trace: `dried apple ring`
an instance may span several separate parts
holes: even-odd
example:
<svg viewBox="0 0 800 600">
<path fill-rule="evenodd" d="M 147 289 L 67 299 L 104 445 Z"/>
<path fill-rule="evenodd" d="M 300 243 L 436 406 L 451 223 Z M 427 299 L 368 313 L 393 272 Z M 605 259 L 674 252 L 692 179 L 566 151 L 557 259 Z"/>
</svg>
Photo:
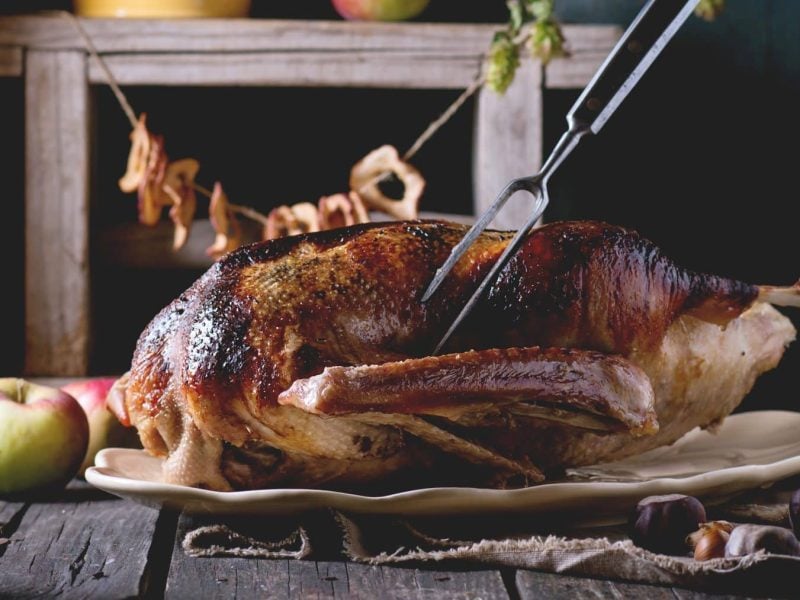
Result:
<svg viewBox="0 0 800 600">
<path fill-rule="evenodd" d="M 156 225 L 160 219 L 163 207 L 169 205 L 172 201 L 163 190 L 168 159 L 164 151 L 164 142 L 162 136 L 151 136 L 150 143 L 150 149 L 146 169 L 138 184 L 138 207 L 140 223 L 150 226 Z"/>
<path fill-rule="evenodd" d="M 319 230 L 319 219 L 316 207 L 310 203 L 298 203 L 291 207 L 283 205 L 272 210 L 268 216 L 266 225 L 262 237 L 266 240 L 311 232 Z"/>
<path fill-rule="evenodd" d="M 225 254 L 234 250 L 240 246 L 242 238 L 241 229 L 237 219 L 230 208 L 228 198 L 224 191 L 220 182 L 216 182 L 213 189 L 209 206 L 209 214 L 211 223 L 216 233 L 215 242 L 205 251 L 208 255 L 217 260 Z"/>
<path fill-rule="evenodd" d="M 350 187 L 360 195 L 367 207 L 384 212 L 400 220 L 413 219 L 417 218 L 419 200 L 425 188 L 425 180 L 419 172 L 414 167 L 400 159 L 397 151 L 393 146 L 385 145 L 370 153 L 355 165 L 351 171 L 350 182 Z M 405 189 L 403 198 L 399 200 L 392 199 L 384 195 L 379 188 L 378 183 L 383 175 L 388 172 L 394 173 L 399 180 L 404 184 Z"/>
<path fill-rule="evenodd" d="M 169 215 L 175 225 L 173 240 L 173 250 L 178 251 L 184 246 L 188 238 L 196 210 L 196 196 L 193 190 L 190 189 L 184 194 L 179 195 L 179 201 L 174 203 L 169 211 Z"/>
<path fill-rule="evenodd" d="M 306 233 L 315 232 L 320 230 L 320 225 L 319 214 L 316 206 L 309 202 L 303 202 L 292 205 L 291 210 L 297 222 L 296 228 L 299 230 L 295 233 Z"/>
<path fill-rule="evenodd" d="M 182 187 L 187 187 L 192 188 L 200 166 L 197 160 L 190 158 L 185 158 L 169 163 L 166 170 L 165 180 L 165 184 L 176 190 Z"/>
<path fill-rule="evenodd" d="M 353 191 L 348 195 L 342 193 L 329 196 L 322 197 L 319 202 L 319 217 L 321 229 L 325 230 L 348 226 L 353 224 L 369 222 L 369 217 L 362 201 L 358 194 Z"/>
<path fill-rule="evenodd" d="M 196 196 L 193 184 L 199 168 L 199 163 L 194 159 L 188 158 L 179 160 L 169 164 L 166 169 L 165 179 L 163 190 L 172 201 L 172 207 L 169 214 L 175 226 L 173 249 L 177 251 L 184 246 L 189 234 L 196 210 Z"/>
<path fill-rule="evenodd" d="M 141 181 L 145 174 L 147 167 L 150 153 L 151 137 L 146 127 L 146 114 L 142 113 L 136 125 L 130 134 L 131 146 L 125 174 L 120 178 L 118 183 L 119 187 L 123 192 L 130 193 L 137 191 Z"/>
</svg>

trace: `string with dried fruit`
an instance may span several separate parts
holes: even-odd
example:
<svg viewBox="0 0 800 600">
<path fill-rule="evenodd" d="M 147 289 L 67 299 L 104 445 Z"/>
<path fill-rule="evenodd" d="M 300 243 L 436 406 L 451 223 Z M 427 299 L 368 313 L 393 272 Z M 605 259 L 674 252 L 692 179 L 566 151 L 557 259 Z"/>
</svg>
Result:
<svg viewBox="0 0 800 600">
<path fill-rule="evenodd" d="M 306 202 L 276 207 L 266 216 L 252 208 L 231 204 L 218 181 L 211 193 L 195 182 L 200 166 L 198 160 L 187 158 L 170 162 L 165 150 L 164 138 L 148 131 L 144 113 L 130 134 L 131 146 L 125 174 L 119 181 L 120 190 L 138 193 L 139 222 L 152 227 L 160 221 L 164 208 L 170 207 L 169 215 L 175 226 L 173 248 L 177 251 L 186 244 L 197 207 L 196 191 L 210 198 L 209 217 L 216 234 L 215 241 L 205 252 L 216 260 L 243 244 L 242 230 L 236 214 L 258 222 L 263 226 L 262 239 L 266 240 L 369 222 L 368 207 L 398 219 L 413 219 L 417 217 L 419 202 L 425 187 L 425 181 L 418 170 L 400 158 L 396 148 L 386 145 L 370 153 L 353 167 L 350 177 L 352 190 L 348 193 L 323 196 L 316 205 Z M 395 200 L 383 195 L 378 184 L 389 173 L 393 174 L 406 186 L 403 198 Z"/>
<path fill-rule="evenodd" d="M 153 134 L 147 129 L 146 114 L 142 114 L 130 134 L 131 146 L 125 173 L 118 183 L 123 192 L 137 192 L 139 222 L 145 225 L 154 226 L 159 222 L 164 208 L 170 207 L 170 217 L 175 225 L 173 248 L 178 251 L 187 240 L 196 209 L 195 178 L 200 165 L 195 159 L 183 159 L 170 163 L 165 150 L 164 138 Z"/>
<path fill-rule="evenodd" d="M 447 108 L 441 115 L 430 123 L 401 158 L 394 147 L 384 146 L 372 152 L 356 164 L 351 175 L 351 192 L 345 196 L 323 196 L 315 216 L 309 203 L 279 208 L 272 219 L 249 207 L 233 204 L 219 196 L 215 207 L 210 207 L 211 221 L 217 238 L 206 253 L 216 258 L 242 244 L 241 230 L 236 220 L 236 214 L 263 224 L 264 238 L 315 230 L 315 226 L 326 228 L 334 223 L 367 222 L 359 207 L 362 197 L 368 208 L 384 211 L 398 219 L 416 219 L 419 199 L 425 186 L 424 178 L 408 162 L 484 83 L 501 94 L 511 84 L 520 61 L 520 49 L 527 44 L 533 56 L 545 63 L 553 57 L 566 54 L 563 34 L 554 14 L 554 0 L 508 0 L 510 15 L 508 27 L 497 33 L 486 57 L 486 61 L 472 82 Z M 84 42 L 88 53 L 101 67 L 113 92 L 131 124 L 131 147 L 126 172 L 119 182 L 120 189 L 127 193 L 137 192 L 139 205 L 139 222 L 152 226 L 159 221 L 164 208 L 170 206 L 170 216 L 175 225 L 173 246 L 176 251 L 185 246 L 196 210 L 196 192 L 214 200 L 212 192 L 194 182 L 200 164 L 195 159 L 184 159 L 170 164 L 165 152 L 163 137 L 153 135 L 146 129 L 146 116 L 142 114 L 139 120 L 104 59 L 98 52 L 88 32 L 73 14 L 62 10 L 62 16 L 69 19 Z M 404 182 L 405 192 L 402 199 L 394 200 L 384 195 L 378 187 L 386 176 L 392 173 Z M 701 0 L 697 14 L 711 20 L 722 10 L 725 0 Z"/>
</svg>

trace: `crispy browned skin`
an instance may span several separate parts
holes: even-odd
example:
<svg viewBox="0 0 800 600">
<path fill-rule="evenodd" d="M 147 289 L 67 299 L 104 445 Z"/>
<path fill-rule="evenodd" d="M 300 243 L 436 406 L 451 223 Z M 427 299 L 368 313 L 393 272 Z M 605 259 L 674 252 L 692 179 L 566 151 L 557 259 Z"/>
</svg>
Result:
<svg viewBox="0 0 800 600">
<path fill-rule="evenodd" d="M 465 232 L 464 227 L 437 221 L 365 225 L 255 244 L 226 256 L 152 321 L 139 340 L 124 397 L 125 409 L 151 453 L 173 455 L 192 430 L 211 446 L 217 439 L 239 448 L 258 443 L 281 447 L 280 451 L 318 457 L 322 466 L 324 450 L 297 441 L 296 407 L 278 405 L 278 396 L 296 381 L 321 373 L 325 367 L 378 364 L 428 355 L 468 297 L 508 243 L 513 233 L 483 233 L 431 302 L 422 305 L 420 297 L 438 267 Z M 652 378 L 659 370 L 652 363 L 662 347 L 668 330 L 678 317 L 725 325 L 751 306 L 759 291 L 755 286 L 714 276 L 696 274 L 674 266 L 652 243 L 630 231 L 598 222 L 562 222 L 535 229 L 449 345 L 447 351 L 535 346 L 584 349 L 628 357 Z M 517 458 L 538 462 L 532 451 L 542 453 L 541 464 L 557 467 L 625 454 L 619 443 L 610 443 L 608 453 L 593 438 L 562 436 L 585 448 L 563 449 L 550 438 L 562 439 L 560 428 L 539 437 L 558 451 L 499 437 L 515 436 L 502 426 L 485 434 L 483 441 Z M 383 459 L 387 471 L 416 459 L 389 452 Z M 306 483 L 336 482 L 344 467 L 336 467 Z M 751 370 L 771 368 L 777 360 L 773 353 Z M 658 443 L 668 443 L 681 434 L 676 429 Z M 211 487 L 225 488 L 224 481 L 202 482 Z M 530 431 L 549 424 L 533 419 Z M 379 464 L 363 472 L 364 478 L 380 469 Z M 707 413 L 705 423 L 725 416 Z M 318 426 L 305 415 L 304 428 Z M 699 423 L 687 418 L 685 431 Z"/>
</svg>

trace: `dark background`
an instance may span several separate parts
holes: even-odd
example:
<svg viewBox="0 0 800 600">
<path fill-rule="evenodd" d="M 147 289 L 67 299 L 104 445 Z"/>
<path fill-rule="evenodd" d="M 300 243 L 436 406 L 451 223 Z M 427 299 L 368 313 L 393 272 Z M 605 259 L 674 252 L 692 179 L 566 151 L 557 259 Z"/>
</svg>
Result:
<svg viewBox="0 0 800 600">
<path fill-rule="evenodd" d="M 800 276 L 797 247 L 798 153 L 796 146 L 800 130 L 800 3 L 795 0 L 728 0 L 728 9 L 712 24 L 693 18 L 669 46 L 640 85 L 597 138 L 586 140 L 553 180 L 553 203 L 547 218 L 597 218 L 639 229 L 678 261 L 690 267 L 761 283 L 789 284 Z M 328 89 L 206 89 L 128 88 L 135 109 L 149 113 L 153 129 L 165 134 L 171 157 L 194 156 L 203 164 L 198 180 L 207 185 L 220 178 L 234 201 L 263 208 L 315 198 L 345 188 L 350 165 L 367 151 L 386 142 L 405 150 L 418 133 L 457 95 L 452 91 L 419 91 Z M 0 80 L 0 177 L 4 183 L 2 254 L 0 374 L 15 374 L 22 368 L 22 313 L 22 89 L 19 81 Z M 93 296 L 96 321 L 94 372 L 119 372 L 125 368 L 137 336 L 150 317 L 199 275 L 195 272 L 111 270 L 94 268 Z M 413 160 L 429 181 L 423 209 L 471 213 L 471 102 Z M 97 163 L 93 226 L 135 220 L 135 200 L 115 189 L 127 155 L 127 123 L 107 88 L 95 89 L 98 112 L 96 141 Z M 761 378 L 744 407 L 795 407 L 800 351 L 794 347 L 777 370 Z M 628 24 L 644 2 L 638 0 L 557 0 L 557 9 L 564 22 Z M 507 17 L 503 0 L 434 0 L 419 20 L 443 22 L 501 22 Z M 255 0 L 253 17 L 338 19 L 327 0 L 279 3 Z M 547 91 L 545 98 L 545 144 L 548 151 L 565 126 L 563 118 L 579 92 Z M 11 11 L 60 6 L 57 2 L 12 2 L 0 10 Z M 787 311 L 800 326 L 800 311 Z"/>
</svg>

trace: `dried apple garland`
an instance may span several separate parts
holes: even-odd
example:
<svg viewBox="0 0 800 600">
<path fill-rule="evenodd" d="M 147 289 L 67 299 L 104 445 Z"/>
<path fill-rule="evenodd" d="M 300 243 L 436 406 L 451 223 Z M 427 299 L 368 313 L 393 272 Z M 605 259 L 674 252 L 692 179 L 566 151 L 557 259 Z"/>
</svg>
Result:
<svg viewBox="0 0 800 600">
<path fill-rule="evenodd" d="M 211 191 L 194 181 L 201 165 L 194 159 L 188 158 L 170 162 L 166 153 L 163 136 L 154 135 L 147 129 L 145 113 L 138 117 L 85 29 L 74 14 L 63 12 L 72 22 L 85 43 L 89 53 L 100 65 L 113 92 L 131 124 L 131 145 L 126 172 L 118 183 L 123 192 L 137 192 L 139 222 L 152 227 L 159 222 L 165 207 L 170 207 L 169 214 L 175 226 L 173 248 L 178 251 L 187 241 L 197 206 L 196 193 L 209 197 L 209 217 L 216 234 L 214 242 L 206 251 L 215 260 L 242 244 L 242 231 L 237 219 L 237 214 L 262 225 L 262 238 L 267 239 L 368 222 L 368 209 L 378 210 L 398 219 L 417 218 L 419 201 L 426 185 L 421 173 L 408 162 L 427 141 L 485 81 L 482 72 L 443 114 L 428 126 L 401 158 L 394 147 L 386 145 L 371 152 L 354 166 L 350 179 L 351 190 L 347 193 L 323 196 L 316 205 L 308 202 L 279 206 L 266 215 L 252 208 L 231 203 L 218 181 Z M 404 197 L 399 200 L 388 198 L 378 185 L 392 173 L 405 185 Z"/>
<path fill-rule="evenodd" d="M 242 230 L 236 214 L 261 224 L 263 240 L 350 225 L 369 221 L 368 209 L 380 211 L 398 219 L 417 218 L 419 201 L 425 188 L 425 181 L 420 172 L 408 162 L 484 83 L 498 93 L 503 93 L 513 81 L 523 47 L 527 46 L 534 57 L 546 64 L 551 58 L 568 55 L 563 34 L 553 11 L 554 0 L 507 0 L 510 17 L 507 28 L 495 35 L 479 74 L 449 107 L 424 130 L 401 158 L 393 146 L 385 145 L 371 152 L 351 169 L 350 192 L 321 197 L 317 205 L 307 202 L 278 206 L 265 215 L 252 208 L 231 203 L 218 181 L 211 191 L 194 181 L 201 165 L 195 159 L 187 158 L 170 162 L 165 151 L 164 138 L 148 131 L 144 112 L 138 117 L 82 24 L 71 12 L 59 13 L 71 20 L 91 55 L 104 71 L 107 81 L 131 125 L 131 145 L 126 172 L 118 182 L 122 192 L 137 192 L 139 222 L 152 227 L 160 221 L 164 208 L 169 207 L 169 215 L 175 226 L 173 247 L 177 252 L 188 240 L 197 207 L 196 193 L 209 197 L 209 217 L 216 234 L 214 242 L 205 252 L 216 260 L 242 244 Z M 404 184 L 404 197 L 399 200 L 387 198 L 378 185 L 392 173 Z M 701 0 L 695 12 L 703 18 L 712 19 L 722 10 L 725 0 Z"/>
</svg>

